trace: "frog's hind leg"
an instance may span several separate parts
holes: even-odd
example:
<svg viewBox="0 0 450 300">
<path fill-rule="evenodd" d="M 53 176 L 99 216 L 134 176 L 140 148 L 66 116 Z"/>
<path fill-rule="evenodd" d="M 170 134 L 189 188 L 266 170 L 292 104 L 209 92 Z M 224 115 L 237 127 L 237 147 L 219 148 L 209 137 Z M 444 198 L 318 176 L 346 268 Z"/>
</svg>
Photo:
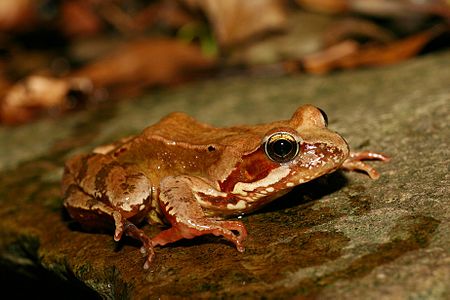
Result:
<svg viewBox="0 0 450 300">
<path fill-rule="evenodd" d="M 70 185 L 66 193 L 67 196 L 65 200 L 64 205 L 72 218 L 81 224 L 85 229 L 109 229 L 114 224 L 115 228 L 114 237 L 114 241 L 119 241 L 124 234 L 141 241 L 142 243 L 141 252 L 147 255 L 146 264 L 145 262 L 144 268 L 148 268 L 154 256 L 154 252 L 151 239 L 140 229 L 134 224 L 122 216 L 120 211 L 99 201 L 91 196 L 83 192 L 80 188 L 75 185 Z"/>
<path fill-rule="evenodd" d="M 235 244 L 236 248 L 241 252 L 245 250 L 242 243 L 247 234 L 245 226 L 242 222 L 236 221 L 217 220 L 206 216 L 203 211 L 202 207 L 196 199 L 194 192 L 194 185 L 191 178 L 184 176 L 168 177 L 163 180 L 160 185 L 160 202 L 162 210 L 172 227 L 160 233 L 152 239 L 153 246 L 158 245 L 163 245 L 177 241 L 184 238 L 190 239 L 200 235 L 210 234 L 221 236 Z M 214 188 L 204 183 L 195 182 L 195 189 L 203 188 L 208 189 Z M 198 186 L 202 184 L 205 186 Z"/>
<path fill-rule="evenodd" d="M 76 185 L 72 185 L 68 187 L 65 197 L 64 205 L 71 218 L 78 222 L 84 228 L 89 230 L 96 229 L 109 229 L 115 222 L 117 229 L 115 235 L 120 236 L 120 232 L 123 227 L 118 217 L 114 217 L 115 214 L 113 209 L 89 195 L 85 193 Z"/>
</svg>

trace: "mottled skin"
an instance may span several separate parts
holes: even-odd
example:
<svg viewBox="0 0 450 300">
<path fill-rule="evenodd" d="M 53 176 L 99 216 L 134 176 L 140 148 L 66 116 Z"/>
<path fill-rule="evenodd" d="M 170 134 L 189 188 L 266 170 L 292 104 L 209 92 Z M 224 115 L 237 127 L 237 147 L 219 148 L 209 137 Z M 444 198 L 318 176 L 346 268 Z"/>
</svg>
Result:
<svg viewBox="0 0 450 300">
<path fill-rule="evenodd" d="M 361 161 L 365 159 L 387 160 L 386 155 L 370 152 L 350 153 L 347 143 L 341 136 L 327 128 L 326 117 L 321 110 L 309 105 L 298 108 L 291 119 L 260 125 L 217 128 L 201 123 L 182 113 L 173 113 L 146 129 L 139 135 L 124 139 L 114 144 L 99 147 L 90 154 L 78 155 L 67 161 L 62 183 L 62 189 L 65 199 L 64 204 L 72 218 L 89 228 L 115 227 L 114 240 L 119 241 L 123 234 L 136 238 L 143 243 L 141 250 L 148 255 L 144 267 L 148 268 L 154 255 L 153 247 L 206 234 L 221 236 L 234 243 L 239 251 L 245 250 L 242 243 L 248 233 L 241 221 L 221 220 L 220 217 L 250 212 L 286 193 L 294 187 L 340 168 L 365 171 L 373 178 L 380 176 L 373 168 Z M 288 151 L 293 147 L 288 160 L 281 162 L 264 147 L 277 141 L 279 132 L 291 139 L 281 141 L 283 150 Z M 168 223 L 171 227 L 150 238 L 135 226 L 145 219 L 152 223 Z"/>
</svg>

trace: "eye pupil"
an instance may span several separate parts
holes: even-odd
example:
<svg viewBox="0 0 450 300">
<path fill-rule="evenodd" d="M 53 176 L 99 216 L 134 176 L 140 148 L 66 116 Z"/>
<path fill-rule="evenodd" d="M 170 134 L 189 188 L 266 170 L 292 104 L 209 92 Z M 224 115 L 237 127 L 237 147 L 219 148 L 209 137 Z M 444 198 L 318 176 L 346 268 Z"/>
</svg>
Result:
<svg viewBox="0 0 450 300">
<path fill-rule="evenodd" d="M 292 134 L 285 132 L 279 132 L 273 134 L 267 138 L 267 140 L 265 143 L 265 151 L 267 156 L 272 160 L 281 163 L 288 162 L 292 160 L 297 156 L 299 149 L 298 141 L 296 139 Z"/>
<path fill-rule="evenodd" d="M 273 143 L 273 152 L 277 155 L 281 157 L 285 157 L 286 156 L 293 150 L 293 146 L 291 142 L 283 139 L 279 139 Z"/>
</svg>

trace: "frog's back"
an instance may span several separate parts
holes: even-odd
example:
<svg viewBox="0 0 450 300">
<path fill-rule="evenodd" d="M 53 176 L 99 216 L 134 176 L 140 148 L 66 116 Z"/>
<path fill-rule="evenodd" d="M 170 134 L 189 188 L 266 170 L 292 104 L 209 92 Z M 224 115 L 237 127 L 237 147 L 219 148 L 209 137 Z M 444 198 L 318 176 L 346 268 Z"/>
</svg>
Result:
<svg viewBox="0 0 450 300">
<path fill-rule="evenodd" d="M 220 150 L 226 147 L 230 148 L 238 146 L 241 150 L 245 149 L 252 150 L 259 144 L 266 131 L 270 129 L 269 125 L 241 126 L 219 128 L 200 122 L 186 114 L 180 112 L 176 112 L 170 114 L 155 124 L 147 128 L 143 131 L 142 136 L 148 139 L 163 139 L 170 143 L 188 144 L 194 147 L 199 147 L 213 149 L 210 147 L 216 147 Z"/>
<path fill-rule="evenodd" d="M 142 135 L 149 139 L 164 139 L 169 142 L 182 143 L 187 143 L 199 146 L 203 145 L 214 144 L 218 141 L 222 141 L 224 137 L 234 134 L 233 133 L 223 129 L 214 127 L 204 123 L 199 122 L 185 113 L 177 112 L 170 114 L 162 119 L 157 123 L 148 127 L 143 131 Z"/>
<path fill-rule="evenodd" d="M 127 141 L 110 153 L 121 163 L 134 164 L 154 182 L 158 182 L 162 177 L 184 174 L 197 175 L 201 177 L 221 178 L 223 173 L 229 173 L 241 159 L 245 155 L 252 152 L 261 145 L 261 141 L 265 134 L 275 123 L 264 125 L 242 126 L 219 128 L 199 122 L 186 114 L 177 112 L 167 116 L 157 123 L 148 127 L 139 135 Z"/>
</svg>

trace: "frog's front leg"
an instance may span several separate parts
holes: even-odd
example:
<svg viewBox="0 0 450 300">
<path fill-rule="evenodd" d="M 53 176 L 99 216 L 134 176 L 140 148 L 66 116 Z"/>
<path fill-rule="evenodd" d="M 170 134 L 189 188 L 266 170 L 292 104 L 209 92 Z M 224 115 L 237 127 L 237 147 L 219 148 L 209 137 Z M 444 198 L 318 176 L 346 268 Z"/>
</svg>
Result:
<svg viewBox="0 0 450 300">
<path fill-rule="evenodd" d="M 243 223 L 239 221 L 235 221 L 219 220 L 206 216 L 197 198 L 201 193 L 216 197 L 225 197 L 212 186 L 197 177 L 181 176 L 167 177 L 161 181 L 159 198 L 161 208 L 166 218 L 171 223 L 171 228 L 163 231 L 152 239 L 153 245 L 163 245 L 177 241 L 184 238 L 190 239 L 200 235 L 210 234 L 221 236 L 235 244 L 238 251 L 243 252 L 244 248 L 242 242 L 248 234 Z"/>
<path fill-rule="evenodd" d="M 386 162 L 390 160 L 390 158 L 384 154 L 375 152 L 367 151 L 360 152 L 351 152 L 348 158 L 344 162 L 341 167 L 343 169 L 349 171 L 360 171 L 365 172 L 373 179 L 378 179 L 380 175 L 373 167 L 363 162 L 363 160 L 378 160 Z"/>
</svg>

